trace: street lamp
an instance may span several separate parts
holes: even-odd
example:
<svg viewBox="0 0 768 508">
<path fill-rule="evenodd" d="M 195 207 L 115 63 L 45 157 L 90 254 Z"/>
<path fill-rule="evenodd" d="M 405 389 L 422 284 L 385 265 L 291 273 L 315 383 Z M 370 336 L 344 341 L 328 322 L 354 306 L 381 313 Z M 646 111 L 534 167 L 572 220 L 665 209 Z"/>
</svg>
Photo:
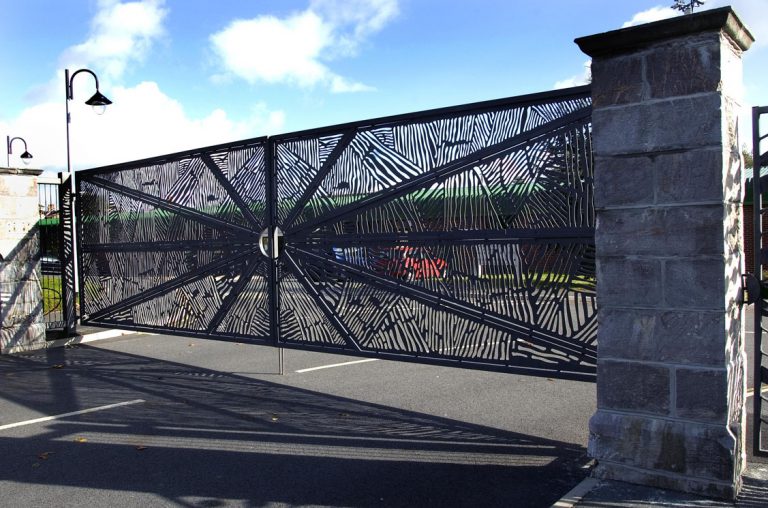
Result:
<svg viewBox="0 0 768 508">
<path fill-rule="evenodd" d="M 12 145 L 13 141 L 18 140 L 22 141 L 24 145 L 24 152 L 20 156 L 22 162 L 26 165 L 28 165 L 33 157 L 27 150 L 27 146 L 26 142 L 23 138 L 19 137 L 10 138 L 10 136 L 7 136 L 7 167 L 10 167 L 10 156 L 12 153 Z"/>
<path fill-rule="evenodd" d="M 75 188 L 74 176 L 72 172 L 70 153 L 70 127 L 71 117 L 69 111 L 69 101 L 73 99 L 73 81 L 77 74 L 84 72 L 91 75 L 95 80 L 96 93 L 84 103 L 91 106 L 96 114 L 103 114 L 107 106 L 113 102 L 100 93 L 98 78 L 92 70 L 82 68 L 76 71 L 70 76 L 69 70 L 65 68 L 65 89 L 66 129 L 67 169 L 67 174 L 69 178 L 70 191 L 74 192 Z M 64 248 L 64 229 L 61 229 L 61 249 L 63 272 L 63 301 L 67 300 L 66 293 L 70 289 L 66 284 L 67 267 L 71 266 L 74 290 L 73 294 L 77 294 L 79 283 L 77 269 L 77 263 L 73 262 L 77 257 L 74 193 L 68 206 L 72 208 L 68 211 L 71 218 L 71 233 L 72 249 L 70 255 L 66 254 Z M 73 299 L 68 306 L 65 302 L 64 310 L 67 314 L 64 318 L 65 324 L 64 329 L 66 335 L 70 335 L 75 329 Z M 59 203 L 63 207 L 65 203 Z"/>
<path fill-rule="evenodd" d="M 73 82 L 76 75 L 82 72 L 88 73 L 94 78 L 96 90 L 95 94 L 84 103 L 92 106 L 95 113 L 100 115 L 104 113 L 108 105 L 113 103 L 99 91 L 99 84 L 98 79 L 95 73 L 88 69 L 80 69 L 76 71 L 70 76 L 68 69 L 65 69 L 65 76 L 66 98 L 65 104 L 66 108 L 66 129 L 67 151 L 67 169 L 68 174 L 72 174 L 70 156 L 70 140 L 69 125 L 71 121 L 68 104 L 73 98 Z"/>
</svg>

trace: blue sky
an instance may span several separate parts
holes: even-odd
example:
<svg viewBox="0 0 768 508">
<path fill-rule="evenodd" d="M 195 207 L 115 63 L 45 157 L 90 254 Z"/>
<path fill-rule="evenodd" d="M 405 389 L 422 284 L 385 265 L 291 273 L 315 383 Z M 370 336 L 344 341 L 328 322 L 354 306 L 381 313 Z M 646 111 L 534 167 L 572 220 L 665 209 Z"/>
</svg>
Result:
<svg viewBox="0 0 768 508">
<path fill-rule="evenodd" d="M 92 68 L 100 78 L 100 90 L 115 102 L 101 117 L 82 104 L 94 91 L 92 79 L 83 73 L 74 82 L 75 99 L 71 104 L 72 162 L 75 169 L 99 166 L 218 143 L 375 117 L 543 91 L 583 82 L 588 59 L 573 42 L 574 38 L 672 15 L 671 1 L 561 0 L 537 1 L 485 0 L 217 0 L 146 0 L 134 2 L 110 0 L 0 0 L 0 60 L 3 64 L 3 78 L 0 82 L 0 135 L 23 136 L 35 158 L 33 166 L 56 172 L 66 167 L 63 69 Z M 758 40 L 745 57 L 745 106 L 768 103 L 768 0 L 734 0 L 730 2 Z M 22 146 L 15 144 L 10 166 L 18 166 Z M 721 7 L 729 2 L 709 0 L 704 8 Z"/>
</svg>

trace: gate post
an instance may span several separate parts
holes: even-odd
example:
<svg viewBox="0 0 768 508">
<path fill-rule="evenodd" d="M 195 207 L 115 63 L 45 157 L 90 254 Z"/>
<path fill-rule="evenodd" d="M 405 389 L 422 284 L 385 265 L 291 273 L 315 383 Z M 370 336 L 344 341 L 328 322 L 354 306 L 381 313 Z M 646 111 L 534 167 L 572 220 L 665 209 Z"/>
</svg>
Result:
<svg viewBox="0 0 768 508">
<path fill-rule="evenodd" d="M 742 265 L 740 211 L 742 168 L 738 139 L 737 111 L 742 79 L 741 56 L 754 39 L 729 7 L 576 39 L 580 49 L 592 57 L 593 141 L 595 160 L 595 179 L 598 321 L 598 352 L 597 411 L 590 421 L 590 454 L 598 460 L 595 476 L 725 498 L 737 495 L 744 462 L 744 422 L 745 363 L 740 296 Z"/>
<path fill-rule="evenodd" d="M 42 348 L 46 346 L 46 329 L 42 319 L 43 313 L 43 297 L 39 275 L 39 233 L 38 228 L 39 210 L 37 177 L 43 170 L 0 168 L 0 316 L 2 324 L 0 331 L 0 355 Z"/>
</svg>

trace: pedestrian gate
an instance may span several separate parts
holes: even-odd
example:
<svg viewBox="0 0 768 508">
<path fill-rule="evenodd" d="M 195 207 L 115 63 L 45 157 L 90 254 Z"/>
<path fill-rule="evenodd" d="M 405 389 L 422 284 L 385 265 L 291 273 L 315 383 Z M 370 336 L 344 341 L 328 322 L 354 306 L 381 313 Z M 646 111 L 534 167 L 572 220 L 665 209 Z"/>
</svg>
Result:
<svg viewBox="0 0 768 508">
<path fill-rule="evenodd" d="M 767 327 L 768 309 L 768 245 L 764 241 L 766 234 L 764 226 L 764 218 L 768 212 L 768 208 L 763 201 L 764 194 L 768 189 L 768 176 L 764 168 L 768 169 L 768 152 L 761 148 L 768 137 L 768 132 L 761 128 L 760 122 L 764 118 L 768 118 L 768 107 L 754 107 L 752 119 L 753 123 L 753 175 L 752 179 L 754 239 L 754 287 L 749 290 L 751 303 L 755 303 L 754 316 L 754 338 L 752 382 L 753 390 L 753 454 L 760 456 L 768 456 L 768 417 L 764 402 L 768 401 L 768 395 L 764 391 L 768 382 L 768 355 L 764 351 L 762 344 Z"/>
<path fill-rule="evenodd" d="M 596 368 L 596 331 L 593 191 L 590 88 L 579 88 L 392 117 L 227 144 L 77 173 L 77 211 L 81 315 L 84 324 L 195 336 L 372 357 L 580 379 L 594 379 Z"/>
</svg>

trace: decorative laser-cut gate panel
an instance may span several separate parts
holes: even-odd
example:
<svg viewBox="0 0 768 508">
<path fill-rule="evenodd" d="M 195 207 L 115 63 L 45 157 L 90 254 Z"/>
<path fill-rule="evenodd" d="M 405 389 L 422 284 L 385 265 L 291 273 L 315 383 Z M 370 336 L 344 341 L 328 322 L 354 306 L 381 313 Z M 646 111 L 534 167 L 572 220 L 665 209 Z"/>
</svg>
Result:
<svg viewBox="0 0 768 508">
<path fill-rule="evenodd" d="M 580 379 L 594 379 L 596 359 L 593 180 L 590 138 L 591 105 L 588 86 L 574 89 L 361 122 L 78 173 L 82 259 L 81 280 L 84 321 L 92 324 L 264 342 L 286 347 Z M 258 244 L 261 231 L 271 238 L 276 227 L 283 233 L 276 260 L 263 256 Z"/>
<path fill-rule="evenodd" d="M 269 340 L 269 324 L 267 312 L 267 277 L 270 262 L 258 253 L 258 235 L 266 226 L 266 194 L 265 138 L 257 140 L 78 173 L 81 310 L 84 323 L 190 335 L 265 342 Z"/>
<path fill-rule="evenodd" d="M 589 377 L 595 373 L 596 349 L 593 182 L 590 137 L 591 106 L 588 88 L 551 93 L 277 137 L 274 141 L 277 197 L 277 226 L 283 231 L 285 246 L 278 263 L 279 335 L 280 345 L 308 347 L 368 356 L 424 361 L 537 374 L 559 372 L 562 376 Z"/>
</svg>

